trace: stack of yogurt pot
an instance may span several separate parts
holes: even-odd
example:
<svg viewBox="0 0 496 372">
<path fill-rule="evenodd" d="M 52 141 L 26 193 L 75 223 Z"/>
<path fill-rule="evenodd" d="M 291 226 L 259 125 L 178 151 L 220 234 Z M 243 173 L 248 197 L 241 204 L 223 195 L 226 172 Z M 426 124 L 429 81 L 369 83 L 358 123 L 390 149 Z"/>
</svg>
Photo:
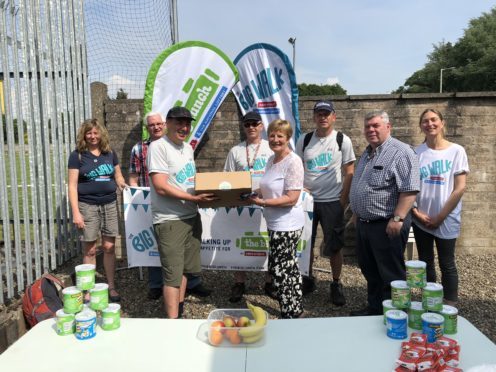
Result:
<svg viewBox="0 0 496 372">
<path fill-rule="evenodd" d="M 383 301 L 384 322 L 387 326 L 387 333 L 389 337 L 399 339 L 405 339 L 407 336 L 407 326 L 416 330 L 422 330 L 422 333 L 426 334 L 429 342 L 433 342 L 444 334 L 453 334 L 457 333 L 457 317 L 458 311 L 454 306 L 443 305 L 443 288 L 441 284 L 427 282 L 426 277 L 426 263 L 422 261 L 415 260 L 411 261 L 406 261 L 406 281 L 398 280 L 391 282 L 391 299 Z M 418 292 L 423 301 L 411 301 Z"/>
<path fill-rule="evenodd" d="M 109 293 L 108 284 L 102 283 L 95 284 L 95 265 L 89 264 L 83 264 L 75 267 L 76 277 L 76 286 L 68 287 L 62 290 L 63 298 L 63 308 L 56 312 L 57 322 L 57 334 L 63 335 L 75 334 L 76 338 L 83 340 L 92 338 L 96 335 L 97 313 L 101 318 L 100 326 L 104 330 L 112 330 L 120 328 L 120 305 L 115 303 L 109 303 Z M 89 304 L 84 304 L 83 299 L 88 293 L 90 299 Z"/>
</svg>

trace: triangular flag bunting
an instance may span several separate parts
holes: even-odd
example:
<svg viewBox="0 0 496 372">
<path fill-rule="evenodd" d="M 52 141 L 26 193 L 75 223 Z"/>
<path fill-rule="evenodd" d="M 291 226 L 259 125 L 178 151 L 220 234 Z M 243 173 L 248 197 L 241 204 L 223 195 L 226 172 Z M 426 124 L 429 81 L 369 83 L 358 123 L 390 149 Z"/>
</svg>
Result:
<svg viewBox="0 0 496 372">
<path fill-rule="evenodd" d="M 255 213 L 256 208 L 250 207 L 248 207 L 248 209 L 250 217 L 253 216 L 254 211 Z"/>
<path fill-rule="evenodd" d="M 226 213 L 228 214 L 231 208 L 229 207 L 225 207 Z"/>
<path fill-rule="evenodd" d="M 239 216 L 241 215 L 244 208 L 245 207 L 237 207 L 237 211 Z"/>
<path fill-rule="evenodd" d="M 133 195 L 134 197 L 135 193 L 139 190 L 136 188 L 135 188 L 131 187 L 130 189 L 132 197 Z"/>
<path fill-rule="evenodd" d="M 313 212 L 307 212 L 308 215 L 310 220 L 313 220 Z"/>
<path fill-rule="evenodd" d="M 150 191 L 144 190 L 143 189 L 143 194 L 144 200 L 146 200 L 148 195 L 150 194 Z"/>
<path fill-rule="evenodd" d="M 142 204 L 143 208 L 145 211 L 146 213 L 148 210 L 149 205 L 147 204 Z"/>
<path fill-rule="evenodd" d="M 132 205 L 135 210 L 137 210 L 137 209 L 139 205 L 140 204 L 135 204 L 133 203 Z"/>
</svg>

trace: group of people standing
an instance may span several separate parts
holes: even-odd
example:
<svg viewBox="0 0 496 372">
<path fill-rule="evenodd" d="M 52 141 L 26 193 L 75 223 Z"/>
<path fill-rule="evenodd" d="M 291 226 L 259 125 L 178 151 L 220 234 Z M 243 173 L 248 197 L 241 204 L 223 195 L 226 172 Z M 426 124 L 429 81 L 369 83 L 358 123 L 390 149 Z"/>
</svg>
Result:
<svg viewBox="0 0 496 372">
<path fill-rule="evenodd" d="M 330 285 L 330 301 L 337 307 L 347 303 L 341 281 L 346 207 L 350 204 L 356 229 L 356 252 L 360 268 L 367 282 L 367 306 L 350 315 L 382 315 L 382 300 L 390 297 L 390 281 L 405 279 L 404 251 L 412 223 L 420 260 L 427 262 L 427 281 L 435 281 L 434 241 L 437 249 L 446 303 L 456 304 L 458 292 L 458 279 L 454 253 L 456 239 L 460 231 L 461 199 L 466 186 L 466 176 L 469 171 L 466 153 L 462 147 L 447 140 L 444 135 L 445 123 L 441 113 L 430 108 L 421 114 L 419 126 L 426 140 L 415 149 L 391 136 L 392 125 L 385 111 L 374 111 L 365 115 L 363 130 L 368 145 L 357 163 L 351 139 L 334 128 L 336 113 L 332 101 L 319 101 L 314 105 L 313 116 L 315 130 L 300 137 L 293 151 L 290 144 L 293 133 L 291 124 L 285 120 L 275 120 L 267 126 L 267 140 L 263 139 L 264 125 L 258 112 L 249 112 L 242 119 L 246 140 L 230 149 L 223 171 L 250 171 L 253 185 L 252 203 L 261 207 L 267 224 L 270 250 L 264 291 L 279 302 L 282 319 L 304 317 L 303 295 L 316 289 L 312 273 L 313 253 L 318 225 L 322 226 L 324 254 L 330 258 L 332 281 Z M 173 107 L 165 118 L 159 113 L 148 113 L 145 119 L 151 139 L 137 144 L 132 150 L 129 186 L 150 186 L 153 221 L 161 263 L 159 270 L 149 269 L 149 298 L 157 298 L 163 294 L 166 313 L 169 318 L 180 318 L 183 312 L 186 287 L 205 297 L 211 293 L 201 282 L 200 248 L 202 229 L 197 203 L 216 199 L 213 194 L 194 194 L 194 182 L 196 172 L 193 149 L 185 142 L 191 130 L 192 115 L 185 107 Z M 93 120 L 83 123 L 79 131 L 77 150 L 72 153 L 69 162 L 69 196 L 75 225 L 81 230 L 85 262 L 94 263 L 97 236 L 101 231 L 105 271 L 113 300 L 119 299 L 113 281 L 115 255 L 113 249 L 116 234 L 117 211 L 115 207 L 116 189 L 126 187 L 116 156 L 108 144 L 108 135 L 104 127 Z M 314 198 L 310 275 L 302 278 L 297 262 L 296 249 L 305 221 L 301 195 L 305 188 Z M 245 292 L 246 272 L 236 272 L 229 302 L 239 302 Z"/>
</svg>

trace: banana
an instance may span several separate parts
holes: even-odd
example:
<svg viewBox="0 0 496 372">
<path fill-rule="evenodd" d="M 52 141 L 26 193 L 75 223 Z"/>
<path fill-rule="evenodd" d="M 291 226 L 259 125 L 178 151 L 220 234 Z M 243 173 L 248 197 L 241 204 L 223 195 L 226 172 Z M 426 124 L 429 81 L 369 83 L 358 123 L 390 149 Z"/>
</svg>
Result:
<svg viewBox="0 0 496 372">
<path fill-rule="evenodd" d="M 261 326 L 265 326 L 267 321 L 267 318 L 266 313 L 261 307 L 255 306 L 248 302 L 247 301 L 247 305 L 251 312 L 255 320 L 255 325 Z"/>
<path fill-rule="evenodd" d="M 262 332 L 260 332 L 260 333 L 254 336 L 248 337 L 243 337 L 243 342 L 248 344 L 257 342 L 258 341 L 263 337 L 264 333 Z"/>
<path fill-rule="evenodd" d="M 250 325 L 250 326 L 239 329 L 238 333 L 242 337 L 244 342 L 248 343 L 252 343 L 258 341 L 263 335 L 265 324 L 266 326 L 267 319 L 265 311 L 261 308 L 257 306 L 252 305 L 251 303 L 247 302 L 248 307 L 252 313 L 255 323 Z"/>
</svg>

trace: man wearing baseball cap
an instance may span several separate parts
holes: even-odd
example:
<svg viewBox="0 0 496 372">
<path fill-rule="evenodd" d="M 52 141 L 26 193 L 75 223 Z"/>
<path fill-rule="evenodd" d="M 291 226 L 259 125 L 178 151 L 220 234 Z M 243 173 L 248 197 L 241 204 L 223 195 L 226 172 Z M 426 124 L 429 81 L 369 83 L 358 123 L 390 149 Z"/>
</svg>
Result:
<svg viewBox="0 0 496 372">
<path fill-rule="evenodd" d="M 197 202 L 216 200 L 214 195 L 209 193 L 194 195 L 196 171 L 193 148 L 185 142 L 191 130 L 191 123 L 194 119 L 188 109 L 184 107 L 172 107 L 166 115 L 166 124 L 167 132 L 165 136 L 150 143 L 147 158 L 149 171 L 151 202 L 154 229 L 157 239 L 164 281 L 163 292 L 165 307 L 168 318 L 181 318 L 187 281 L 186 274 L 197 274 L 201 272 L 200 251 L 202 229 L 200 216 L 198 212 Z"/>
<path fill-rule="evenodd" d="M 265 168 L 268 159 L 273 153 L 269 146 L 268 141 L 262 138 L 262 134 L 264 131 L 264 126 L 260 114 L 254 111 L 246 113 L 242 120 L 244 133 L 246 137 L 246 140 L 233 147 L 229 152 L 224 167 L 224 171 L 228 172 L 235 171 L 250 171 L 252 182 L 252 190 L 258 189 L 260 180 L 265 172 Z M 245 291 L 246 272 L 242 271 L 236 271 L 234 275 L 235 279 L 235 283 L 231 290 L 229 301 L 233 303 L 239 302 L 242 298 Z M 270 277 L 267 273 L 266 280 L 264 289 L 266 294 L 272 297 L 275 296 Z"/>
<path fill-rule="evenodd" d="M 323 232 L 324 244 L 323 254 L 329 257 L 333 280 L 330 287 L 330 301 L 337 306 L 343 306 L 346 302 L 340 280 L 343 261 L 342 248 L 344 244 L 344 211 L 349 201 L 349 193 L 354 170 L 355 156 L 350 138 L 342 133 L 334 130 L 336 115 L 332 101 L 324 100 L 316 103 L 313 110 L 313 119 L 316 126 L 315 130 L 300 137 L 296 146 L 296 152 L 303 160 L 305 173 L 304 180 L 304 187 L 309 190 L 314 199 L 313 220 L 309 277 L 304 277 L 303 286 L 304 293 L 312 292 L 316 287 L 312 274 L 313 254 L 318 225 L 320 224 Z"/>
</svg>

